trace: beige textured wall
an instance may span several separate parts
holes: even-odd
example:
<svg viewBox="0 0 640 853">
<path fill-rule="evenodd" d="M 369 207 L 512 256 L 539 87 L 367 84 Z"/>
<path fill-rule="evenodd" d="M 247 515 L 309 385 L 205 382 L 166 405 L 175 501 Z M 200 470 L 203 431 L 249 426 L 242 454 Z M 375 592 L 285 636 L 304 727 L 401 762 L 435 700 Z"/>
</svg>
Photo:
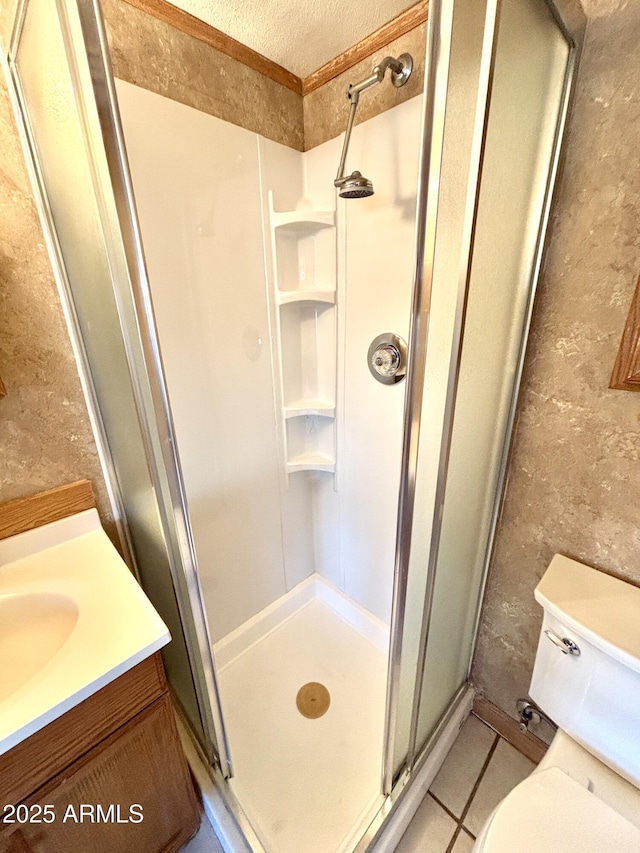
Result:
<svg viewBox="0 0 640 853">
<path fill-rule="evenodd" d="M 299 150 L 303 149 L 302 97 L 241 63 L 121 0 L 101 0 L 115 76 L 159 94 L 260 134 L 268 138 Z"/>
<path fill-rule="evenodd" d="M 349 109 L 346 93 L 349 84 L 364 79 L 370 75 L 375 65 L 387 55 L 397 56 L 405 52 L 411 53 L 414 63 L 413 73 L 406 85 L 398 89 L 391 85 L 388 74 L 383 84 L 375 86 L 362 94 L 356 115 L 356 124 L 371 118 L 411 98 L 422 94 L 424 83 L 424 72 L 426 48 L 426 22 L 391 43 L 342 74 L 305 96 L 303 100 L 304 120 L 304 149 L 308 150 L 330 139 L 337 137 L 345 131 Z"/>
<path fill-rule="evenodd" d="M 515 699 L 527 694 L 541 621 L 541 612 L 532 592 L 554 553 L 559 552 L 640 583 L 640 526 L 638 522 L 638 487 L 640 483 L 640 394 L 608 390 L 608 381 L 640 267 L 640 66 L 638 48 L 640 37 L 640 4 L 631 2 L 604 16 L 602 0 L 595 6 L 601 16 L 589 22 L 575 106 L 567 142 L 567 158 L 551 230 L 550 248 L 535 307 L 505 499 L 489 578 L 473 672 L 474 683 L 494 702 L 513 715 Z"/>
<path fill-rule="evenodd" d="M 0 502 L 25 496 L 83 478 L 91 479 L 102 516 L 112 534 L 110 510 L 86 408 L 58 294 L 33 198 L 3 73 L 0 72 L 0 304 L 0 372 L 8 393 L 0 402 Z"/>
<path fill-rule="evenodd" d="M 345 93 L 349 83 L 368 76 L 376 63 L 385 56 L 410 52 L 414 59 L 414 74 L 404 88 L 396 89 L 386 80 L 385 85 L 375 87 L 362 96 L 357 115 L 357 124 L 423 92 L 426 24 L 422 24 L 346 72 L 303 98 L 233 59 L 121 0 L 102 0 L 114 74 L 119 78 L 238 125 L 298 150 L 308 150 L 344 132 L 348 111 Z"/>
</svg>

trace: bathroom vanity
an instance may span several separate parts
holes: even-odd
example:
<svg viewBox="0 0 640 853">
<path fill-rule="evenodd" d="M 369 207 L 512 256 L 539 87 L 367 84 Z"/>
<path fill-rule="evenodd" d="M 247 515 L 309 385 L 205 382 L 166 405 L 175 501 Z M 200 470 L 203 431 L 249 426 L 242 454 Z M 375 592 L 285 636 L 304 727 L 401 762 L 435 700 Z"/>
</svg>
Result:
<svg viewBox="0 0 640 853">
<path fill-rule="evenodd" d="M 156 653 L 38 732 L 0 757 L 0 804 L 3 809 L 3 822 L 0 828 L 0 849 L 5 853 L 42 853 L 86 853 L 90 851 L 165 853 L 176 851 L 196 832 L 200 821 L 199 807 L 179 740 L 160 655 Z"/>
<path fill-rule="evenodd" d="M 170 640 L 169 633 L 100 526 L 88 484 L 76 484 L 53 501 L 77 501 L 71 510 L 51 510 L 51 493 L 22 502 L 0 506 L 0 849 L 3 853 L 84 853 L 104 851 L 111 853 L 175 853 L 196 831 L 200 821 L 200 808 L 182 749 L 159 649 Z M 26 512 L 45 517 L 25 527 L 17 518 Z"/>
</svg>

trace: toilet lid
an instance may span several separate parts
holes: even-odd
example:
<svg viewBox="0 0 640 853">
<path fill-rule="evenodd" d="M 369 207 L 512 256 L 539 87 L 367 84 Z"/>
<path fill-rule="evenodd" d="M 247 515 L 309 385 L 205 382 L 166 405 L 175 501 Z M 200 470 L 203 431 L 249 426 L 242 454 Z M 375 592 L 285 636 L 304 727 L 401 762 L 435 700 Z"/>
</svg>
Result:
<svg viewBox="0 0 640 853">
<path fill-rule="evenodd" d="M 586 788 L 568 776 L 558 768 L 553 767 L 546 770 L 535 772 L 513 790 L 499 805 L 479 838 L 475 849 L 488 853 L 512 853 L 516 850 L 526 853 L 638 853 L 640 849 L 640 830 L 620 815 Z"/>
</svg>

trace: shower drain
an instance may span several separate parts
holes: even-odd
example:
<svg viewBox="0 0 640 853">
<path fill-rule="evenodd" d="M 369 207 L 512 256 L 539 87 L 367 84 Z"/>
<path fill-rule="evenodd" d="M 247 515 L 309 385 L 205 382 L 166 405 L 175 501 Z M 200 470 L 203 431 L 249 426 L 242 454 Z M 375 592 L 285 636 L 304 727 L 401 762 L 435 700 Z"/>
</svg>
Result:
<svg viewBox="0 0 640 853">
<path fill-rule="evenodd" d="M 299 711 L 304 717 L 311 719 L 316 719 L 324 715 L 328 709 L 331 701 L 329 692 L 323 684 L 316 682 L 309 682 L 301 687 L 298 692 L 296 698 L 296 704 Z"/>
</svg>

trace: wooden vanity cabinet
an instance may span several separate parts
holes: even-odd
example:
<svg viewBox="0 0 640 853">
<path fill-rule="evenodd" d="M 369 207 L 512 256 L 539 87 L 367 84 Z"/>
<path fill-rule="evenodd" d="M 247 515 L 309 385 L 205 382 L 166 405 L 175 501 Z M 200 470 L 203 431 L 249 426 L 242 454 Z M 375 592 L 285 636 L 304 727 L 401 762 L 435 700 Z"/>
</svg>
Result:
<svg viewBox="0 0 640 853">
<path fill-rule="evenodd" d="M 20 804 L 20 819 L 28 818 L 28 822 L 5 823 L 7 810 L 0 826 L 0 853 L 175 853 L 193 836 L 199 827 L 201 812 L 180 742 L 160 655 L 155 654 L 5 754 L 0 757 L 0 807 Z"/>
</svg>

